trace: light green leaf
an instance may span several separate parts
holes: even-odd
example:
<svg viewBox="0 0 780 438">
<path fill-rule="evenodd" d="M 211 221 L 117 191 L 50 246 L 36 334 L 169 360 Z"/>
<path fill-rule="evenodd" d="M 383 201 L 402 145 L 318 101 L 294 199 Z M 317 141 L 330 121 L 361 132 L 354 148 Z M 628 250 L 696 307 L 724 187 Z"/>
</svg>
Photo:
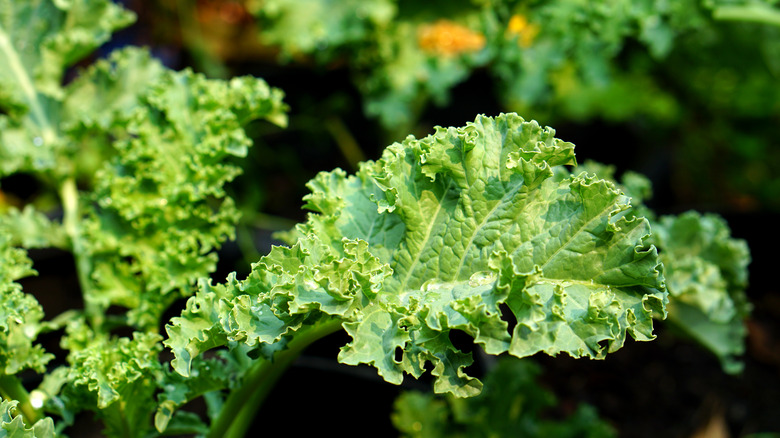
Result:
<svg viewBox="0 0 780 438">
<path fill-rule="evenodd" d="M 478 384 L 462 373 L 471 360 L 452 346 L 447 334 L 452 328 L 467 332 L 492 355 L 507 351 L 520 358 L 541 351 L 599 358 L 623 345 L 627 331 L 638 340 L 652 339 L 652 311 L 662 313 L 665 297 L 655 249 L 643 242 L 650 229 L 644 219 L 627 219 L 628 200 L 608 182 L 577 176 L 557 181 L 553 167 L 574 162 L 573 145 L 554 139 L 554 131 L 508 113 L 494 119 L 483 117 L 463 128 L 438 128 L 436 134 L 420 140 L 410 138 L 388 148 L 379 163 L 366 163 L 358 174 L 343 181 L 334 174 L 317 177 L 308 204 L 321 212 L 301 228 L 318 236 L 337 235 L 367 240 L 370 249 L 394 270 L 363 319 L 344 324 L 354 340 L 339 354 L 342 363 L 372 363 L 386 380 L 399 383 L 404 371 L 418 377 L 427 361 L 433 362 L 437 391 L 468 395 L 478 392 Z M 508 310 L 519 322 L 511 334 L 501 314 Z M 396 347 L 404 350 L 401 362 L 394 360 Z"/>
<path fill-rule="evenodd" d="M 63 94 L 61 83 L 65 70 L 106 41 L 114 30 L 129 25 L 135 16 L 108 0 L 76 0 L 67 2 L 50 0 L 1 0 L 0 5 L 0 65 L 4 66 L 0 71 L 0 175 L 12 173 L 18 170 L 44 171 L 55 167 L 57 156 L 66 145 L 59 135 L 60 101 Z"/>
<path fill-rule="evenodd" d="M 41 346 L 33 343 L 42 329 L 43 309 L 33 296 L 23 293 L 19 284 L 14 281 L 36 273 L 31 268 L 32 264 L 23 250 L 10 247 L 9 243 L 10 239 L 4 230 L 0 229 L 0 374 L 13 375 L 26 369 L 31 369 L 42 374 L 46 369 L 46 365 L 54 356 L 45 352 Z"/>
<path fill-rule="evenodd" d="M 614 183 L 618 189 L 622 191 L 625 195 L 631 198 L 630 201 L 636 215 L 645 217 L 652 222 L 656 219 L 654 212 L 645 206 L 646 201 L 652 198 L 653 193 L 651 181 L 643 175 L 636 172 L 630 171 L 623 172 L 619 180 L 615 174 L 616 170 L 615 166 L 604 164 L 589 160 L 577 166 L 575 173 L 585 172 Z"/>
<path fill-rule="evenodd" d="M 53 420 L 48 417 L 37 421 L 31 428 L 27 428 L 24 423 L 21 415 L 17 415 L 16 408 L 18 402 L 14 400 L 4 400 L 0 397 L 0 437 L 5 438 L 51 438 L 55 437 L 55 433 Z"/>
<path fill-rule="evenodd" d="M 30 205 L 27 205 L 23 210 L 19 210 L 13 207 L 7 211 L 0 215 L 0 229 L 5 229 L 12 238 L 11 243 L 17 245 L 27 248 L 42 248 L 49 247 L 66 248 L 67 246 L 65 233 L 60 224 L 50 220 L 47 216 Z"/>
<path fill-rule="evenodd" d="M 747 266 L 750 262 L 750 253 L 745 241 L 732 238 L 728 226 L 724 220 L 715 214 L 701 214 L 693 211 L 677 216 L 666 216 L 656 220 L 652 212 L 642 204 L 652 196 L 651 184 L 644 176 L 631 172 L 626 172 L 622 176 L 619 188 L 632 197 L 632 204 L 637 206 L 637 210 L 651 217 L 652 233 L 651 242 L 659 248 L 661 259 L 664 264 L 670 303 L 668 322 L 695 340 L 718 357 L 727 373 L 737 373 L 743 368 L 738 356 L 744 353 L 747 333 L 743 320 L 749 315 L 751 307 L 744 292 L 748 282 Z M 600 177 L 615 181 L 614 167 L 588 161 L 577 169 L 594 173 Z"/>
<path fill-rule="evenodd" d="M 92 331 L 82 319 L 77 319 L 68 326 L 61 345 L 69 351 L 67 381 L 62 389 L 61 398 L 70 411 L 76 412 L 86 409 L 95 412 L 104 422 L 108 436 L 142 436 L 152 430 L 151 419 L 157 405 L 152 401 L 162 379 L 162 366 L 157 357 L 162 349 L 161 336 L 155 333 L 134 332 L 132 338 L 116 337 Z M 146 400 L 146 402 L 127 402 L 130 400 Z"/>
<path fill-rule="evenodd" d="M 375 296 L 383 280 L 389 273 L 388 268 L 368 252 L 366 242 L 345 240 L 339 243 L 342 255 L 320 242 L 313 235 L 301 239 L 292 248 L 276 247 L 256 264 L 249 278 L 239 282 L 232 274 L 225 284 L 213 286 L 203 281 L 197 294 L 189 300 L 181 317 L 173 318 L 166 328 L 169 337 L 164 343 L 173 350 L 176 357 L 171 364 L 176 371 L 185 376 L 190 376 L 192 360 L 207 349 L 240 342 L 253 347 L 278 343 L 284 336 L 296 331 L 305 323 L 312 325 L 320 319 L 327 319 L 327 315 L 347 316 L 356 314 Z"/>
</svg>

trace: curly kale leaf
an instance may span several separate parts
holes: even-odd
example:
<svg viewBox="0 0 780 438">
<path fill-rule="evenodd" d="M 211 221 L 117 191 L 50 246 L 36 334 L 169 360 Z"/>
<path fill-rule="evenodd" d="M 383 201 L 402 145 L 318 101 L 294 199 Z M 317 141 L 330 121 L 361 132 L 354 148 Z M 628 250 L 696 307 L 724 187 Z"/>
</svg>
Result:
<svg viewBox="0 0 780 438">
<path fill-rule="evenodd" d="M 157 355 L 162 351 L 161 336 L 153 333 L 134 332 L 132 338 L 112 336 L 94 331 L 81 318 L 72 321 L 68 326 L 61 345 L 69 351 L 61 391 L 56 397 L 63 409 L 62 416 L 67 419 L 84 409 L 93 411 L 105 424 L 107 436 L 145 436 L 152 430 L 151 419 L 156 407 L 152 401 L 155 394 L 163 383 L 163 371 Z"/>
<path fill-rule="evenodd" d="M 18 402 L 11 400 L 5 400 L 0 397 L 0 436 L 18 438 L 52 438 L 56 436 L 52 419 L 47 417 L 38 421 L 29 428 L 25 426 L 22 416 L 16 414 L 16 410 Z"/>
<path fill-rule="evenodd" d="M 109 60 L 98 62 L 69 87 L 64 107 L 71 109 L 64 126 L 86 154 L 107 155 L 95 166 L 93 191 L 84 197 L 91 202 L 82 208 L 84 249 L 89 256 L 94 287 L 84 293 L 88 306 L 94 306 L 93 315 L 98 315 L 113 303 L 129 308 L 130 322 L 141 327 L 157 324 L 160 314 L 178 297 L 188 295 L 198 279 L 206 276 L 216 268 L 215 251 L 227 239 L 233 237 L 239 214 L 232 199 L 226 196 L 224 188 L 241 170 L 230 159 L 245 156 L 251 143 L 242 127 L 255 119 L 265 119 L 280 124 L 287 123 L 281 91 L 269 87 L 264 81 L 250 77 L 235 78 L 228 82 L 212 80 L 188 71 L 174 72 L 166 69 L 143 50 L 127 49 L 113 54 Z"/>
<path fill-rule="evenodd" d="M 750 312 L 751 307 L 745 294 L 748 281 L 747 267 L 751 259 L 749 250 L 744 240 L 732 238 L 727 223 L 717 215 L 688 212 L 678 216 L 663 216 L 653 226 L 653 242 L 659 247 L 662 260 L 666 268 L 667 284 L 670 296 L 668 321 L 718 356 L 725 372 L 734 373 L 741 371 L 743 364 L 738 357 L 744 353 L 747 330 L 743 322 Z"/>
<path fill-rule="evenodd" d="M 33 343 L 38 335 L 43 329 L 43 309 L 34 297 L 23 292 L 21 286 L 14 281 L 36 273 L 31 268 L 31 262 L 26 256 L 23 250 L 9 246 L 10 237 L 0 228 L 0 375 L 13 375 L 26 369 L 31 369 L 40 373 L 45 372 L 47 364 L 54 356 L 45 352 L 41 346 Z"/>
<path fill-rule="evenodd" d="M 35 273 L 23 249 L 10 247 L 10 238 L 5 229 L 0 226 L 0 392 L 5 399 L 0 398 L 0 436 L 14 436 L 34 438 L 46 438 L 54 436 L 54 425 L 51 418 L 42 418 L 30 402 L 28 395 L 15 375 L 27 369 L 44 374 L 48 362 L 55 357 L 35 343 L 37 336 L 46 328 L 43 319 L 43 309 L 33 296 L 22 292 L 22 287 L 15 281 Z M 32 428 L 27 428 L 21 415 L 22 410 L 32 424 Z"/>
<path fill-rule="evenodd" d="M 354 177 L 339 170 L 321 174 L 309 184 L 313 194 L 307 196 L 307 207 L 315 211 L 297 230 L 302 237 L 292 248 L 278 248 L 255 265 L 251 276 L 240 282 L 231 277 L 226 285 L 203 285 L 181 316 L 169 323 L 167 344 L 175 352 L 174 369 L 187 376 L 194 357 L 211 348 L 240 342 L 272 350 L 282 339 L 315 324 L 341 324 L 353 339 L 338 355 L 343 364 L 371 363 L 388 382 L 400 383 L 405 372 L 419 378 L 429 361 L 436 377 L 435 390 L 465 396 L 477 394 L 482 383 L 463 372 L 473 359 L 453 345 L 448 336 L 453 329 L 468 333 L 491 354 L 507 352 L 520 358 L 540 352 L 600 358 L 622 346 L 628 333 L 638 340 L 652 340 L 652 313 L 663 314 L 666 297 L 656 249 L 645 242 L 650 229 L 645 219 L 632 217 L 628 200 L 610 182 L 583 176 L 553 179 L 555 167 L 574 163 L 573 145 L 554 138 L 554 131 L 509 113 L 495 118 L 482 117 L 462 128 L 438 128 L 435 134 L 419 140 L 412 137 L 387 149 L 379 161 L 364 163 Z M 518 320 L 510 333 L 508 318 Z"/>
</svg>

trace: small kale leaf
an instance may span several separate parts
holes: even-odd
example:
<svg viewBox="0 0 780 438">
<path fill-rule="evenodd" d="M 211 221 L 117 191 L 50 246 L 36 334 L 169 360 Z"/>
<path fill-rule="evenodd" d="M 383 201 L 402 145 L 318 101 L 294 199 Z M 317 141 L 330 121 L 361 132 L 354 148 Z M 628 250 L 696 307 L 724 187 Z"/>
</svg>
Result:
<svg viewBox="0 0 780 438">
<path fill-rule="evenodd" d="M 26 427 L 21 415 L 16 415 L 18 402 L 13 400 L 5 400 L 0 397 L 0 436 L 18 438 L 52 438 L 56 436 L 55 433 L 53 420 L 48 417 L 37 421 L 30 429 Z"/>
<path fill-rule="evenodd" d="M 738 357 L 744 353 L 747 331 L 744 321 L 749 315 L 751 308 L 745 293 L 748 281 L 747 267 L 751 259 L 749 250 L 745 241 L 733 238 L 725 220 L 714 214 L 702 214 L 691 211 L 678 216 L 663 216 L 653 226 L 653 242 L 661 249 L 661 258 L 666 268 L 667 283 L 670 296 L 668 321 L 718 356 L 725 371 L 733 374 L 741 371 L 744 365 Z"/>
</svg>

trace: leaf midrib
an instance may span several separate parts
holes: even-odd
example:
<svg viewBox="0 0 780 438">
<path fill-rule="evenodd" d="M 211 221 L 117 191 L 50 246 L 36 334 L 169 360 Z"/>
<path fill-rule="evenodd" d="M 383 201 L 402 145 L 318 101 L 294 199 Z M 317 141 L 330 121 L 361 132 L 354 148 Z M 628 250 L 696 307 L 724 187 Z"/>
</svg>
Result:
<svg viewBox="0 0 780 438">
<path fill-rule="evenodd" d="M 441 198 L 437 198 L 437 208 L 436 213 L 432 216 L 424 239 L 420 247 L 420 249 L 415 256 L 414 261 L 409 266 L 404 279 L 401 283 L 399 290 L 402 291 L 406 289 L 406 286 L 416 266 L 419 262 L 421 255 L 428 246 L 433 226 L 437 223 L 437 219 L 442 210 L 443 201 L 449 191 L 453 181 L 451 180 L 442 192 Z M 421 217 L 425 217 L 421 207 L 421 206 L 417 209 L 420 211 Z"/>
<path fill-rule="evenodd" d="M 477 226 L 472 234 L 468 243 L 464 248 L 463 254 L 454 278 L 459 279 L 470 248 L 472 245 L 475 238 L 481 229 L 487 224 L 489 220 L 500 206 L 504 203 L 506 199 L 510 199 L 524 186 L 524 182 L 521 182 L 509 191 L 503 196 L 483 219 L 481 223 Z"/>
<path fill-rule="evenodd" d="M 39 123 L 42 133 L 44 144 L 52 144 L 56 139 L 56 134 L 38 99 L 38 95 L 30 77 L 25 70 L 20 58 L 14 48 L 10 38 L 4 29 L 0 26 L 0 53 L 7 59 L 9 68 L 27 99 L 30 110 L 35 118 Z"/>
<path fill-rule="evenodd" d="M 544 269 L 557 255 L 580 235 L 591 223 L 605 215 L 605 213 L 607 214 L 610 209 L 615 207 L 615 202 L 613 201 L 605 206 L 605 208 L 595 215 L 589 220 L 579 227 L 575 233 L 573 233 L 569 239 L 555 250 L 555 252 L 539 267 L 544 274 Z"/>
</svg>

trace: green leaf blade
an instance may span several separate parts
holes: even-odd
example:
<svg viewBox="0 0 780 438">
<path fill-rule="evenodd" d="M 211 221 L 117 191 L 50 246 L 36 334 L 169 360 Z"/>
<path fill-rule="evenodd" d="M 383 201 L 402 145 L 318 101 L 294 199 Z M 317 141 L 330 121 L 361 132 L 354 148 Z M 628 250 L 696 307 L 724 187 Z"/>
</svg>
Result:
<svg viewBox="0 0 780 438">
<path fill-rule="evenodd" d="M 511 114 L 494 118 L 481 117 L 464 128 L 438 128 L 436 133 L 419 141 L 413 138 L 389 147 L 379 162 L 365 164 L 354 178 L 337 173 L 319 176 L 314 187 L 323 189 L 309 196 L 320 212 L 299 229 L 309 234 L 368 238 L 369 248 L 392 267 L 394 275 L 385 282 L 377 300 L 389 315 L 361 330 L 362 321 L 348 323 L 349 333 L 375 340 L 354 340 L 341 351 L 340 360 L 355 363 L 363 360 L 380 368 L 380 373 L 396 382 L 401 371 L 417 375 L 423 362 L 432 361 L 436 370 L 443 363 L 466 363 L 460 360 L 443 359 L 457 351 L 444 334 L 453 329 L 463 330 L 496 355 L 504 350 L 521 357 L 541 351 L 599 358 L 623 345 L 627 332 L 640 340 L 652 339 L 652 311 L 662 313 L 665 301 L 664 285 L 656 250 L 645 241 L 650 231 L 646 220 L 626 218 L 630 202 L 610 183 L 590 177 L 553 178 L 556 165 L 574 164 L 573 145 L 554 139 L 554 131 Z M 367 236 L 365 224 L 391 224 L 404 234 L 395 242 Z M 448 374 L 438 381 L 460 381 L 457 385 L 442 384 L 441 388 L 457 393 L 471 384 L 460 376 L 463 366 L 444 368 Z M 510 339 L 499 305 L 505 302 L 519 322 Z M 406 352 L 401 362 L 390 360 L 398 346 Z M 398 329 L 408 332 L 409 340 L 403 347 Z M 367 359 L 367 344 L 376 355 Z"/>
<path fill-rule="evenodd" d="M 67 144 L 60 138 L 61 100 L 64 94 L 61 82 L 66 69 L 109 39 L 112 32 L 128 25 L 134 20 L 134 14 L 107 0 L 80 0 L 65 2 L 50 0 L 34 0 L 30 1 L 6 0 L 0 6 L 0 64 L 7 66 L 0 73 L 0 112 L 8 113 L 0 117 L 0 174 L 9 174 L 20 170 L 45 171 L 54 168 L 57 156 Z"/>
</svg>

